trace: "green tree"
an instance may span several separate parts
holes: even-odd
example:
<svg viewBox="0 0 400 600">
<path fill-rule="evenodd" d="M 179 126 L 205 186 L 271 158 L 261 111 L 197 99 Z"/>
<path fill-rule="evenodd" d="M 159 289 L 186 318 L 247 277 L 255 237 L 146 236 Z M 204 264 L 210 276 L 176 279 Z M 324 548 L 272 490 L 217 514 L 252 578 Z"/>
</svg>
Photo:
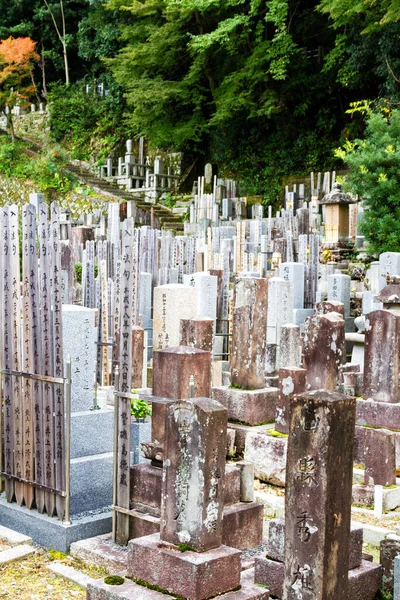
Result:
<svg viewBox="0 0 400 600">
<path fill-rule="evenodd" d="M 364 200 L 366 209 L 361 224 L 361 229 L 368 243 L 369 251 L 377 254 L 387 251 L 399 252 L 400 242 L 400 110 L 393 110 L 391 113 L 387 109 L 381 112 L 371 112 L 368 119 L 364 139 L 358 139 L 353 142 L 348 141 L 343 148 L 337 150 L 338 157 L 344 161 L 350 169 L 350 174 L 346 179 L 347 188 Z"/>
</svg>

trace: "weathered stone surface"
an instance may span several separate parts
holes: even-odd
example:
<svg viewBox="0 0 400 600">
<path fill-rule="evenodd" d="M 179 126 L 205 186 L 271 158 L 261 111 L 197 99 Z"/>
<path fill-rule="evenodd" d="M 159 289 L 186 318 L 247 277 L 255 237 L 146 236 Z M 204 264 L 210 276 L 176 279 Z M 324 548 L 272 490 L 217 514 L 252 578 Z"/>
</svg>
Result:
<svg viewBox="0 0 400 600">
<path fill-rule="evenodd" d="M 258 547 L 262 542 L 263 520 L 263 504 L 256 502 L 247 502 L 225 506 L 223 516 L 223 542 L 225 545 L 242 550 Z"/>
<path fill-rule="evenodd" d="M 161 498 L 162 469 L 148 464 L 142 464 L 140 465 L 134 465 L 130 470 L 130 501 L 134 503 L 141 503 L 160 510 Z"/>
<path fill-rule="evenodd" d="M 246 438 L 246 442 L 244 459 L 254 464 L 254 468 L 255 476 L 263 481 L 279 486 L 285 487 L 286 461 L 287 437 L 274 437 L 267 432 L 249 432 Z"/>
<path fill-rule="evenodd" d="M 378 564 L 363 560 L 360 566 L 348 572 L 348 591 L 347 600 L 374 600 L 381 585 L 382 569 Z"/>
<path fill-rule="evenodd" d="M 166 413 L 167 407 L 175 400 L 171 398 L 162 398 L 155 396 L 150 396 L 146 399 L 151 403 L 152 408 L 151 423 L 151 438 L 153 442 L 157 442 L 163 446 L 165 437 Z"/>
<path fill-rule="evenodd" d="M 319 598 L 323 599 L 334 598 L 340 600 L 347 598 L 348 576 L 348 560 L 350 541 L 350 523 L 354 433 L 355 425 L 355 399 L 336 392 L 318 390 L 302 394 L 292 399 L 290 428 L 287 455 L 285 510 L 286 519 L 285 544 L 285 571 L 283 600 L 292 600 L 294 594 L 305 600 Z"/>
<path fill-rule="evenodd" d="M 365 346 L 364 369 L 364 399 L 372 399 L 380 402 L 395 403 L 400 402 L 400 388 L 399 384 L 400 370 L 400 310 L 378 310 L 367 314 L 365 325 Z"/>
<path fill-rule="evenodd" d="M 271 595 L 277 598 L 282 598 L 284 575 L 284 564 L 270 559 L 266 557 L 257 557 L 255 561 L 255 573 L 254 580 L 256 584 L 267 585 Z"/>
<path fill-rule="evenodd" d="M 87 564 L 105 569 L 109 572 L 120 572 L 126 570 L 127 562 L 127 549 L 112 543 L 111 534 L 104 534 L 98 536 L 78 541 L 71 544 L 70 550 L 71 556 L 76 558 Z"/>
<path fill-rule="evenodd" d="M 245 450 L 246 442 L 246 438 L 249 433 L 264 432 L 273 427 L 272 424 L 253 426 L 248 425 L 239 423 L 229 423 L 229 428 L 235 430 L 235 444 L 238 454 L 243 454 Z"/>
<path fill-rule="evenodd" d="M 333 312 L 340 314 L 344 318 L 345 314 L 344 313 L 344 306 L 343 302 L 337 301 L 323 301 L 316 304 L 316 309 L 317 313 L 322 314 L 327 314 Z"/>
<path fill-rule="evenodd" d="M 241 476 L 240 469 L 234 464 L 227 464 L 225 469 L 224 486 L 224 504 L 225 506 L 234 504 L 240 502 L 240 494 Z M 225 545 L 231 545 L 225 542 L 224 541 Z"/>
<path fill-rule="evenodd" d="M 279 368 L 292 367 L 299 367 L 301 360 L 301 352 L 300 329 L 299 325 L 289 324 L 285 324 L 281 326 L 281 330 L 278 362 Z"/>
<path fill-rule="evenodd" d="M 207 318 L 196 318 L 192 319 L 181 319 L 180 326 L 180 345 L 194 347 L 205 351 L 212 352 L 214 335 L 214 320 Z"/>
<path fill-rule="evenodd" d="M 211 389 L 211 354 L 195 348 L 184 346 L 180 346 L 153 352 L 153 394 L 158 397 L 178 399 L 190 398 L 190 377 L 194 375 L 194 397 L 209 397 Z"/>
<path fill-rule="evenodd" d="M 298 368 L 281 368 L 279 371 L 279 378 L 276 411 L 275 422 L 276 420 L 275 427 L 276 431 L 286 434 L 289 434 L 290 408 L 290 404 L 291 398 L 298 394 L 302 393 L 306 391 L 306 369 Z"/>
<path fill-rule="evenodd" d="M 134 326 L 132 329 L 132 382 L 131 384 L 133 389 L 142 387 L 143 373 L 144 342 L 144 330 L 142 327 Z"/>
<path fill-rule="evenodd" d="M 369 425 L 373 427 L 379 427 L 400 431 L 400 403 L 395 403 L 377 402 L 373 400 L 365 400 L 357 399 L 356 412 L 356 419 L 357 425 Z"/>
<path fill-rule="evenodd" d="M 272 519 L 269 523 L 268 538 L 268 548 L 267 553 L 269 558 L 275 560 L 282 562 L 284 561 L 284 553 L 285 531 L 285 519 L 282 517 L 276 519 Z"/>
<path fill-rule="evenodd" d="M 222 538 L 222 519 L 224 495 L 223 489 L 226 447 L 227 411 L 218 403 L 207 398 L 201 398 L 191 401 L 177 401 L 168 407 L 167 416 L 161 510 L 161 528 L 160 535 L 162 540 L 174 544 L 184 543 L 201 552 L 220 546 Z"/>
<path fill-rule="evenodd" d="M 365 475 L 365 482 L 367 485 L 371 483 L 375 485 L 391 486 L 396 484 L 396 448 L 395 435 L 391 432 L 386 430 L 366 428 L 364 435 L 364 453 Z"/>
<path fill-rule="evenodd" d="M 265 384 L 264 366 L 265 360 L 268 296 L 268 280 L 259 278 L 242 278 L 235 281 L 235 297 L 233 313 L 233 323 L 231 347 L 231 380 L 232 384 L 246 390 L 264 388 Z"/>
<path fill-rule="evenodd" d="M 236 420 L 252 425 L 256 425 L 264 423 L 273 422 L 275 417 L 276 401 L 278 388 L 266 388 L 254 390 L 242 390 L 223 386 L 213 388 L 213 395 L 214 399 L 223 405 L 228 411 L 228 418 Z"/>
<path fill-rule="evenodd" d="M 397 539 L 386 539 L 381 541 L 380 546 L 380 563 L 382 567 L 382 589 L 393 591 L 394 587 L 394 559 L 400 552 L 400 536 L 391 536 Z"/>
<path fill-rule="evenodd" d="M 129 576 L 157 586 L 173 594 L 182 596 L 191 600 L 202 600 L 235 589 L 240 583 L 240 551 L 226 546 L 222 546 L 204 553 L 188 551 L 180 552 L 177 547 L 161 541 L 159 535 L 154 535 L 129 541 L 128 566 L 128 572 Z"/>
<path fill-rule="evenodd" d="M 350 291 L 351 277 L 348 275 L 336 273 L 328 276 L 328 301 L 333 302 L 338 302 L 343 303 L 344 309 L 344 316 L 349 318 L 350 314 Z"/>
<path fill-rule="evenodd" d="M 325 315 L 317 314 L 310 318 L 306 319 L 304 330 L 303 349 L 303 366 L 307 371 L 306 381 L 308 390 L 315 390 L 320 389 L 333 390 L 337 389 L 340 383 L 340 377 L 339 368 L 345 361 L 346 356 L 345 349 L 345 321 L 336 313 L 329 313 Z"/>
<path fill-rule="evenodd" d="M 284 563 L 285 526 L 285 519 L 281 517 L 282 518 L 272 519 L 269 523 L 268 546 L 267 554 L 270 559 Z M 350 547 L 348 565 L 349 570 L 360 566 L 363 560 L 362 556 L 363 530 L 362 525 L 352 522 L 350 532 Z"/>
</svg>

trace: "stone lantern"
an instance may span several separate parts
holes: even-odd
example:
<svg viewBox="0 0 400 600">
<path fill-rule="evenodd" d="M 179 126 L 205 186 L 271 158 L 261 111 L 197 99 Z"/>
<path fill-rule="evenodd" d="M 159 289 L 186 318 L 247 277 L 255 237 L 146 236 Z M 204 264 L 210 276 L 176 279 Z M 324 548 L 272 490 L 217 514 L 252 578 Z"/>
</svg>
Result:
<svg viewBox="0 0 400 600">
<path fill-rule="evenodd" d="M 320 200 L 320 204 L 325 205 L 325 243 L 330 244 L 349 243 L 349 205 L 357 202 L 348 195 L 343 192 L 341 184 L 335 182 L 331 191 Z"/>
</svg>

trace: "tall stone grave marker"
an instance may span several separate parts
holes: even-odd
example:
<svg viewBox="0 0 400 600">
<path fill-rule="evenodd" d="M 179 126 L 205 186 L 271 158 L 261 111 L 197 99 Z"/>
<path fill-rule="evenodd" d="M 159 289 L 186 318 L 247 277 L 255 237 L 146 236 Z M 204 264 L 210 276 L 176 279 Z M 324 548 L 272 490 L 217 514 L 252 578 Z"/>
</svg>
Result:
<svg viewBox="0 0 400 600">
<path fill-rule="evenodd" d="M 330 313 L 323 315 L 317 314 L 312 317 L 307 318 L 305 323 L 303 345 L 303 366 L 307 371 L 307 389 L 310 390 L 322 389 L 333 390 L 337 389 L 340 383 L 340 377 L 339 366 L 345 363 L 345 322 L 339 314 L 335 313 Z"/>
<path fill-rule="evenodd" d="M 355 398 L 323 389 L 293 397 L 291 404 L 291 416 L 288 443 L 285 508 L 286 527 L 285 536 L 285 568 L 283 600 L 347 600 L 348 578 L 348 561 L 349 549 L 353 459 L 352 452 L 355 428 Z"/>
</svg>

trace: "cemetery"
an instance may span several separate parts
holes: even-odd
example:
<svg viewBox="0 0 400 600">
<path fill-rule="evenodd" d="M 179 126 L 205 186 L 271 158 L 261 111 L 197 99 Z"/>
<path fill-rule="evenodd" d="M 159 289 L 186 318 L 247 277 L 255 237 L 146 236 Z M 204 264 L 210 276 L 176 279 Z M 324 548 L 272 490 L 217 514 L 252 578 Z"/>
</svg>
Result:
<svg viewBox="0 0 400 600">
<path fill-rule="evenodd" d="M 369 600 L 400 597 L 400 275 L 400 252 L 383 252 L 376 261 L 366 261 L 365 242 L 359 227 L 365 208 L 362 200 L 345 194 L 334 173 L 312 174 L 305 184 L 285 190 L 284 206 L 278 213 L 237 195 L 235 181 L 219 179 L 207 164 L 204 176 L 196 180 L 183 232 L 139 224 L 135 193 L 126 203 L 108 202 L 106 213 L 83 214 L 77 221 L 54 201 L 49 206 L 39 192 L 25 206 L 5 205 L 0 210 L 0 307 L 1 453 L 0 536 L 10 547 L 0 551 L 0 564 L 24 560 L 42 548 L 70 556 L 81 568 L 58 562 L 51 567 L 56 580 L 77 582 L 87 600 L 161 600 L 165 598 L 240 600 Z M 102 570 L 93 577 L 80 572 L 83 567 Z M 114 177 L 111 162 L 101 176 Z M 118 170 L 136 163 L 118 160 Z"/>
</svg>

